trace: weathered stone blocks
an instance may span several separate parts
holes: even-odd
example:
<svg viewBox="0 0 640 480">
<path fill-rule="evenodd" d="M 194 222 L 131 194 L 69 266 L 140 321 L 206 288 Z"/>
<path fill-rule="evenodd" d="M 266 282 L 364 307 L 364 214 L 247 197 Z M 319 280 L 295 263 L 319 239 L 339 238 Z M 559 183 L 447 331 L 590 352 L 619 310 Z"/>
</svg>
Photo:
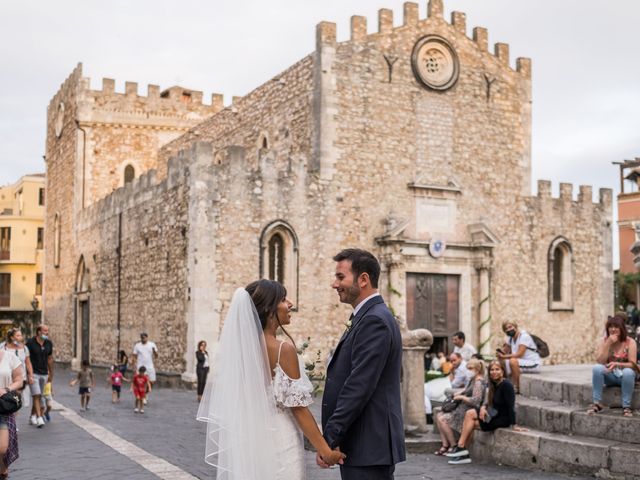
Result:
<svg viewBox="0 0 640 480">
<path fill-rule="evenodd" d="M 609 449 L 615 442 L 587 437 L 542 434 L 540 438 L 540 443 L 538 455 L 539 464 L 542 469 L 557 472 L 591 474 L 595 470 L 608 467 Z"/>
</svg>

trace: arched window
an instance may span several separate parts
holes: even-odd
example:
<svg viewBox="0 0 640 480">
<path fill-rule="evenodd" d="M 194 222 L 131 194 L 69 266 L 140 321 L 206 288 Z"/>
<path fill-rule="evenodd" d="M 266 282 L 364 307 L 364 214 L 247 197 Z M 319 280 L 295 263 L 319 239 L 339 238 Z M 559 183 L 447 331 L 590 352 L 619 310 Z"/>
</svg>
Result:
<svg viewBox="0 0 640 480">
<path fill-rule="evenodd" d="M 278 220 L 269 224 L 263 231 L 260 241 L 260 277 L 280 281 L 287 289 L 288 297 L 296 309 L 298 302 L 298 239 L 291 226 L 284 221 Z"/>
<path fill-rule="evenodd" d="M 279 233 L 275 233 L 269 240 L 268 248 L 269 250 L 269 267 L 268 278 L 272 279 L 284 284 L 285 280 L 284 271 L 285 262 L 284 247 L 284 241 L 282 235 Z"/>
<path fill-rule="evenodd" d="M 261 159 L 266 156 L 269 152 L 269 142 L 266 134 L 264 133 L 260 135 L 258 142 L 258 159 Z"/>
<path fill-rule="evenodd" d="M 549 306 L 549 310 L 573 310 L 573 262 L 571 244 L 563 237 L 557 237 L 551 244 L 549 249 L 548 256 Z"/>
<path fill-rule="evenodd" d="M 81 256 L 77 267 L 75 287 L 75 292 L 78 293 L 86 292 L 90 290 L 89 272 L 85 264 L 84 258 L 85 257 Z"/>
<path fill-rule="evenodd" d="M 56 212 L 54 220 L 54 229 L 53 227 L 54 235 L 54 251 L 53 253 L 54 257 L 53 262 L 55 268 L 59 267 L 60 263 L 60 234 L 61 230 L 60 225 L 60 215 Z"/>
<path fill-rule="evenodd" d="M 124 183 L 125 185 L 132 182 L 135 178 L 135 170 L 133 166 L 129 164 L 125 167 L 124 172 Z"/>
</svg>

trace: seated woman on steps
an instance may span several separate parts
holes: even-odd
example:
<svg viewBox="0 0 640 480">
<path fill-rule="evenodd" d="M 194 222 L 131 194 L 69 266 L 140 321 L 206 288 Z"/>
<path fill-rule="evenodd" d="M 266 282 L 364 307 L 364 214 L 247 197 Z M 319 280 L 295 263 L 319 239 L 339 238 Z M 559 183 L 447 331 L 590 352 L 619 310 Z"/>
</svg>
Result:
<svg viewBox="0 0 640 480">
<path fill-rule="evenodd" d="M 467 369 L 474 375 L 468 382 L 463 392 L 452 397 L 459 402 L 455 410 L 448 412 L 441 412 L 436 415 L 435 420 L 438 426 L 442 442 L 441 448 L 434 453 L 437 455 L 443 455 L 451 449 L 449 448 L 456 444 L 456 438 L 461 432 L 465 414 L 470 409 L 478 409 L 483 401 L 485 390 L 484 366 L 483 362 L 477 359 L 472 359 L 467 362 Z"/>
<path fill-rule="evenodd" d="M 513 426 L 514 430 L 527 430 L 515 426 L 515 393 L 513 385 L 506 377 L 503 365 L 499 360 L 493 360 L 489 365 L 489 384 L 486 402 L 479 410 L 473 409 L 468 410 L 465 414 L 461 435 L 456 446 L 445 455 L 451 458 L 448 463 L 453 465 L 471 463 L 469 452 L 467 447 L 472 439 L 474 430 L 493 431 L 499 428 L 505 428 Z"/>
<path fill-rule="evenodd" d="M 596 358 L 597 364 L 592 367 L 592 395 L 593 403 L 587 413 L 594 414 L 598 413 L 605 408 L 601 405 L 603 386 L 621 386 L 622 396 L 623 416 L 628 417 L 633 416 L 631 406 L 637 367 L 633 360 L 637 358 L 637 346 L 635 341 L 628 336 L 624 319 L 620 316 L 608 317 L 605 329 L 605 336 L 598 345 L 596 352 Z"/>
</svg>

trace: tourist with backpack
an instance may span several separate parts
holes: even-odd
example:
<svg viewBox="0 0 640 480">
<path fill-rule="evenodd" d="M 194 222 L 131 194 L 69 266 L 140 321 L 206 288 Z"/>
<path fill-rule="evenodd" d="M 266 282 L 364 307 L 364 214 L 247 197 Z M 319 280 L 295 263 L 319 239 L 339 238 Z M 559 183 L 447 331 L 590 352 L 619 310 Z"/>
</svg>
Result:
<svg viewBox="0 0 640 480">
<path fill-rule="evenodd" d="M 535 373 L 539 373 L 542 362 L 541 357 L 541 353 L 532 336 L 524 330 L 519 328 L 517 322 L 510 320 L 502 323 L 502 329 L 506 336 L 505 342 L 504 346 L 496 351 L 498 359 L 503 362 L 507 376 L 510 378 L 516 393 L 519 393 L 519 382 L 521 374 Z"/>
</svg>

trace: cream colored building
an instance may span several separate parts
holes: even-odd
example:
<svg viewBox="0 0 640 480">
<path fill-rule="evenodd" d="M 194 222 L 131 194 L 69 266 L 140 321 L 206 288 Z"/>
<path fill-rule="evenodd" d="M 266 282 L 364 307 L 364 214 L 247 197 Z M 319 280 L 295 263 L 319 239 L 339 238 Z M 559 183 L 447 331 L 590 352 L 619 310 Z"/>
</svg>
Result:
<svg viewBox="0 0 640 480">
<path fill-rule="evenodd" d="M 4 337 L 5 330 L 14 324 L 22 326 L 28 334 L 39 319 L 42 302 L 43 280 L 43 261 L 45 198 L 45 174 L 40 174 L 24 175 L 16 184 L 0 187 L 0 334 Z"/>
</svg>

